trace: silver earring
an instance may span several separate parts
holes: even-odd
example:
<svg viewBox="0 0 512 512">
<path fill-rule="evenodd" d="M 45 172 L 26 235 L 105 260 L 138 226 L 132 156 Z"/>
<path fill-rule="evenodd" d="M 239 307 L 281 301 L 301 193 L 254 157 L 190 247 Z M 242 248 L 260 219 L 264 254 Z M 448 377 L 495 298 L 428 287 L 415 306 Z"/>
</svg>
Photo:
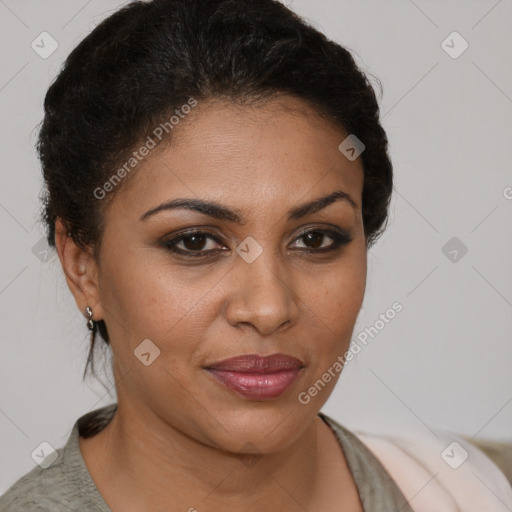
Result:
<svg viewBox="0 0 512 512">
<path fill-rule="evenodd" d="M 94 320 L 92 320 L 93 313 L 91 308 L 88 305 L 85 310 L 85 311 L 88 316 L 87 324 L 88 328 L 92 331 L 94 330 L 95 324 Z"/>
</svg>

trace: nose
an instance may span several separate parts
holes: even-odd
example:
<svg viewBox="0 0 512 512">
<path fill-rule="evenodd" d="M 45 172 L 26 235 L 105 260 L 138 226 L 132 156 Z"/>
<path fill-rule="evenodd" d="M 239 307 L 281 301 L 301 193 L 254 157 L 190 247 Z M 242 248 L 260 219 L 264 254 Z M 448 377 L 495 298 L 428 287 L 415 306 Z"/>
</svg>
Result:
<svg viewBox="0 0 512 512">
<path fill-rule="evenodd" d="M 228 322 L 235 327 L 248 325 L 257 330 L 260 335 L 265 336 L 278 332 L 296 323 L 299 313 L 299 309 L 290 276 L 277 259 L 267 255 L 265 251 L 250 264 L 241 258 L 237 258 L 236 267 L 231 273 L 231 286 L 226 313 Z"/>
</svg>

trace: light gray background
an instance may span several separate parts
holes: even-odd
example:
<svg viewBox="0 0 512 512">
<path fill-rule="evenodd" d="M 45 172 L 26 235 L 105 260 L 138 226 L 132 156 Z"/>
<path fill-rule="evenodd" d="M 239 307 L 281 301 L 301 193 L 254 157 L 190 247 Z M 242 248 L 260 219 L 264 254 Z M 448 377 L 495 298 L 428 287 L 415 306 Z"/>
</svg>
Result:
<svg viewBox="0 0 512 512">
<path fill-rule="evenodd" d="M 512 173 L 510 164 L 512 127 L 512 0 L 435 1 L 417 0 L 298 0 L 285 2 L 317 27 L 352 51 L 363 69 L 381 78 L 384 91 L 381 106 L 395 171 L 395 190 L 387 232 L 370 252 L 366 299 L 354 330 L 354 338 L 398 300 L 404 309 L 376 335 L 347 367 L 323 411 L 353 429 L 383 431 L 406 425 L 422 430 L 440 428 L 479 438 L 512 440 L 512 264 Z M 31 250 L 44 235 L 39 219 L 40 170 L 33 146 L 45 91 L 66 55 L 99 22 L 124 2 L 112 0 L 0 0 L 0 129 L 2 137 L 0 207 L 2 242 L 0 273 L 0 300 L 2 357 L 0 361 L 0 494 L 35 464 L 30 455 L 42 440 L 61 448 L 75 420 L 85 412 L 116 401 L 99 383 L 81 381 L 88 344 L 88 331 L 63 278 L 58 259 L 42 262 Z M 45 60 L 31 48 L 31 42 L 45 30 L 57 40 L 59 48 Z M 440 43 L 455 30 L 469 43 L 469 48 L 455 60 L 446 53 Z M 455 263 L 445 256 L 441 248 L 455 235 L 469 250 Z"/>
</svg>

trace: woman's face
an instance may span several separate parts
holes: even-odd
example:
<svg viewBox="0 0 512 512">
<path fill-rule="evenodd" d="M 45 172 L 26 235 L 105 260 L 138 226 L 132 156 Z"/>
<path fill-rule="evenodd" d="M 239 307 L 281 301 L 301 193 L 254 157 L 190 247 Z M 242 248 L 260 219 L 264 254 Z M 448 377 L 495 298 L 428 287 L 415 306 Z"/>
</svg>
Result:
<svg viewBox="0 0 512 512">
<path fill-rule="evenodd" d="M 346 352 L 363 299 L 366 281 L 366 250 L 361 211 L 363 180 L 362 160 L 349 161 L 337 147 L 349 135 L 315 114 L 305 103 L 287 96 L 254 108 L 215 103 L 201 104 L 175 128 L 170 148 L 146 158 L 106 211 L 105 228 L 97 274 L 98 294 L 93 317 L 105 319 L 111 339 L 119 403 L 161 425 L 167 424 L 206 444 L 235 452 L 250 442 L 262 453 L 278 450 L 295 441 L 325 403 L 339 376 L 332 366 Z M 206 367 L 221 360 L 247 354 L 265 355 L 280 353 L 299 359 L 303 366 L 281 394 L 244 395 L 220 382 Z M 179 198 L 215 203 L 220 209 L 236 213 L 243 220 L 239 223 L 233 214 L 217 216 L 182 207 L 145 214 L 156 207 Z M 343 191 L 352 201 L 340 198 L 306 211 L 302 206 L 339 191 Z M 331 379 L 308 402 L 304 394 L 331 368 Z M 186 231 L 199 231 L 207 235 L 178 239 Z M 253 375 L 241 384 L 263 378 Z"/>
</svg>

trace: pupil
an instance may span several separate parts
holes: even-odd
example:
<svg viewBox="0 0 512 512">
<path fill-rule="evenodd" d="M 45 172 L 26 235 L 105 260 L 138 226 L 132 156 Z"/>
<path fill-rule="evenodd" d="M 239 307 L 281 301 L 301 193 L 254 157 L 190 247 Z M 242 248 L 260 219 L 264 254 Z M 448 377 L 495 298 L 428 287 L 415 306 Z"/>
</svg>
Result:
<svg viewBox="0 0 512 512">
<path fill-rule="evenodd" d="M 206 238 L 204 234 L 195 234 L 193 235 L 189 235 L 188 237 L 184 238 L 183 242 L 186 248 L 193 251 L 200 250 L 202 249 L 204 245 L 205 239 Z"/>
<path fill-rule="evenodd" d="M 310 242 L 312 241 L 313 243 L 312 247 L 316 248 L 321 246 L 321 242 L 322 240 L 323 234 L 316 232 L 312 232 L 314 233 L 309 233 L 304 236 L 306 236 L 306 240 Z"/>
</svg>

